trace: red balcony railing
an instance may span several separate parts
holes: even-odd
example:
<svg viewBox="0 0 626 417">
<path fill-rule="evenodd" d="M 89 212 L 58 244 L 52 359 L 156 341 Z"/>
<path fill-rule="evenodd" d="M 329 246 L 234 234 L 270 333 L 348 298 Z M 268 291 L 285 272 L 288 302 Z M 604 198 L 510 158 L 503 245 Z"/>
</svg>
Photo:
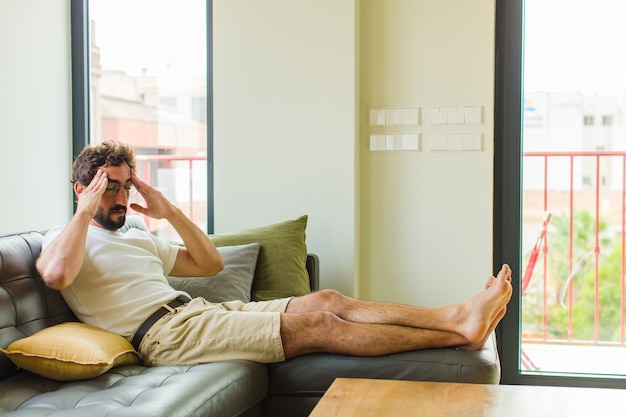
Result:
<svg viewBox="0 0 626 417">
<path fill-rule="evenodd" d="M 626 233 L 626 152 L 524 152 L 523 249 L 526 261 L 522 264 L 527 268 L 530 247 L 545 212 L 551 212 L 552 218 L 540 256 L 527 291 L 522 298 L 522 342 L 609 345 L 624 345 L 626 332 L 625 315 L 625 289 L 626 254 L 624 247 Z"/>
<path fill-rule="evenodd" d="M 197 224 L 202 225 L 207 221 L 207 175 L 206 156 L 151 155 L 136 155 L 136 171 L 139 177 L 161 191 L 189 217 Z M 176 239 L 176 233 L 166 221 L 143 217 L 150 231 L 162 237 L 172 240 Z"/>
</svg>

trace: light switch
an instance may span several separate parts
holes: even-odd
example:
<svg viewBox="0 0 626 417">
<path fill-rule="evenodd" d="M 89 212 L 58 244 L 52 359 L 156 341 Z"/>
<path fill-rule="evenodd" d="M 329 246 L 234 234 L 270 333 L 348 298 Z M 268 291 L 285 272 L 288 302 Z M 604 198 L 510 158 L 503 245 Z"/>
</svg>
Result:
<svg viewBox="0 0 626 417">
<path fill-rule="evenodd" d="M 384 109 L 380 109 L 378 110 L 377 111 L 377 120 L 376 124 L 379 126 L 385 125 L 386 115 L 386 113 Z"/>
<path fill-rule="evenodd" d="M 386 135 L 370 135 L 370 151 L 385 151 L 387 146 L 386 139 Z"/>
<path fill-rule="evenodd" d="M 478 151 L 482 151 L 483 150 L 482 143 L 482 134 L 478 133 L 477 133 L 472 136 L 472 150 Z"/>
<path fill-rule="evenodd" d="M 430 110 L 430 124 L 432 125 L 436 125 L 441 124 L 441 109 L 438 107 L 431 107 Z"/>
<path fill-rule="evenodd" d="M 378 149 L 378 135 L 370 135 L 370 151 L 377 151 Z"/>
<path fill-rule="evenodd" d="M 457 124 L 461 124 L 465 123 L 465 112 L 463 107 L 458 107 L 456 108 L 455 117 L 455 123 Z"/>
<path fill-rule="evenodd" d="M 463 148 L 465 151 L 482 151 L 482 134 L 478 133 L 468 133 L 464 135 Z"/>
<path fill-rule="evenodd" d="M 405 150 L 419 150 L 419 138 L 418 134 L 405 134 L 403 135 L 402 136 L 402 149 Z"/>
<path fill-rule="evenodd" d="M 482 106 L 475 106 L 471 107 L 466 107 L 465 110 L 465 124 L 482 124 Z"/>
<path fill-rule="evenodd" d="M 464 107 L 464 123 L 468 124 L 469 123 L 474 123 L 472 122 L 473 118 L 473 108 L 471 107 Z"/>
<path fill-rule="evenodd" d="M 394 150 L 394 139 L 393 135 L 386 135 L 386 145 L 385 150 L 390 151 Z"/>
<path fill-rule="evenodd" d="M 412 124 L 410 118 L 410 109 L 406 108 L 401 108 L 403 109 L 397 109 L 400 115 L 400 124 L 405 125 L 410 125 Z"/>
<path fill-rule="evenodd" d="M 376 126 L 378 122 L 378 111 L 374 109 L 370 109 L 369 112 L 369 125 L 372 126 Z"/>
<path fill-rule="evenodd" d="M 388 125 L 401 125 L 402 123 L 402 109 L 389 109 L 387 115 L 387 120 L 386 120 Z"/>
<path fill-rule="evenodd" d="M 456 119 L 456 108 L 454 107 L 446 107 L 445 110 L 447 117 L 446 123 L 450 124 L 454 124 Z"/>
<path fill-rule="evenodd" d="M 483 106 L 446 106 L 442 107 L 429 107 L 430 115 L 430 125 L 453 124 L 472 124 L 477 125 L 483 123 Z"/>
<path fill-rule="evenodd" d="M 463 152 L 472 151 L 482 151 L 482 133 L 436 133 L 429 136 L 430 151 L 459 151 Z"/>
<path fill-rule="evenodd" d="M 473 114 L 472 119 L 474 124 L 482 124 L 482 106 L 476 106 L 478 107 L 473 107 L 473 111 L 472 109 Z"/>
<path fill-rule="evenodd" d="M 385 114 L 385 124 L 387 125 L 391 125 L 393 124 L 394 114 L 394 110 L 392 109 L 386 109 L 384 110 Z"/>
<path fill-rule="evenodd" d="M 463 150 L 463 134 L 449 134 L 448 137 L 448 150 L 454 151 L 458 151 Z"/>
<path fill-rule="evenodd" d="M 407 123 L 404 124 L 411 125 L 418 125 L 419 123 L 419 108 L 409 108 L 408 111 Z"/>
<path fill-rule="evenodd" d="M 463 149 L 467 151 L 470 151 L 474 149 L 474 141 L 471 132 L 467 134 L 463 135 Z"/>
<path fill-rule="evenodd" d="M 419 125 L 419 108 L 403 108 L 401 109 L 397 109 L 401 115 L 401 125 Z"/>
<path fill-rule="evenodd" d="M 386 122 L 386 110 L 384 109 L 370 109 L 369 112 L 369 125 L 372 126 L 384 126 Z"/>
</svg>

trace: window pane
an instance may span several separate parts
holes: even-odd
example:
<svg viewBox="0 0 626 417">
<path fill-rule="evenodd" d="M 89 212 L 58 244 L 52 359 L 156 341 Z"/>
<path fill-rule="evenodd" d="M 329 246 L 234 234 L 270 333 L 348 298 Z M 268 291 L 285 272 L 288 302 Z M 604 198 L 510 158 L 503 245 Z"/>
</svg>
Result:
<svg viewBox="0 0 626 417">
<path fill-rule="evenodd" d="M 534 124 L 525 123 L 523 131 L 523 266 L 526 279 L 522 299 L 521 357 L 518 371 L 531 375 L 560 375 L 575 376 L 626 375 L 626 285 L 624 279 L 626 275 L 626 209 L 624 204 L 626 193 L 626 156 L 624 134 L 626 63 L 623 55 L 615 52 L 621 49 L 623 26 L 619 24 L 626 11 L 626 3 L 620 0 L 589 0 L 574 2 L 563 0 L 525 0 L 524 120 Z M 538 238 L 546 210 L 552 217 L 543 242 Z"/>
<path fill-rule="evenodd" d="M 90 99 L 90 141 L 95 142 L 110 139 L 118 140 L 134 146 L 138 156 L 137 172 L 140 178 L 157 188 L 203 229 L 207 230 L 207 85 L 207 25 L 206 0 L 89 0 L 91 56 Z M 171 241 L 178 238 L 167 222 L 144 218 L 152 232 Z"/>
</svg>

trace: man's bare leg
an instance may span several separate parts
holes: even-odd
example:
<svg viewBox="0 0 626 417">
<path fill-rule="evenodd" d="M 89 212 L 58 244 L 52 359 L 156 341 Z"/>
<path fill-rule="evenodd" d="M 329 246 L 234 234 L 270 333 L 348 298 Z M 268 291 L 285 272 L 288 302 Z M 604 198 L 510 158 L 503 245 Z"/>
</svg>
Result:
<svg viewBox="0 0 626 417">
<path fill-rule="evenodd" d="M 496 277 L 490 277 L 484 291 L 464 302 L 440 308 L 425 308 L 394 304 L 362 301 L 346 297 L 334 291 L 323 291 L 292 300 L 282 318 L 281 329 L 286 355 L 296 355 L 318 351 L 364 355 L 377 355 L 402 351 L 435 347 L 457 346 L 464 349 L 473 350 L 482 348 L 493 331 L 506 312 L 506 306 L 511 296 L 511 272 L 508 265 L 504 265 Z"/>
<path fill-rule="evenodd" d="M 461 346 L 468 343 L 466 339 L 455 333 L 432 330 L 412 328 L 394 325 L 358 323 L 348 322 L 328 312 L 315 312 L 300 314 L 284 314 L 281 318 L 281 334 L 283 347 L 286 359 L 304 354 L 318 352 L 325 352 L 361 356 L 376 356 L 405 351 L 423 349 L 434 347 Z"/>
</svg>

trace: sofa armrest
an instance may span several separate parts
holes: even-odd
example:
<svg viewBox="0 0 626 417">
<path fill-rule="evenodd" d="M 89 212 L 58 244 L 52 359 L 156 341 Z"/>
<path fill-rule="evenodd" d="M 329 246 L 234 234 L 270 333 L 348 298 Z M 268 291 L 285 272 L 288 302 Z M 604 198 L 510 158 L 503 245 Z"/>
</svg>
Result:
<svg viewBox="0 0 626 417">
<path fill-rule="evenodd" d="M 307 253 L 306 268 L 309 276 L 309 280 L 311 291 L 315 291 L 319 289 L 319 257 L 315 254 Z"/>
</svg>

